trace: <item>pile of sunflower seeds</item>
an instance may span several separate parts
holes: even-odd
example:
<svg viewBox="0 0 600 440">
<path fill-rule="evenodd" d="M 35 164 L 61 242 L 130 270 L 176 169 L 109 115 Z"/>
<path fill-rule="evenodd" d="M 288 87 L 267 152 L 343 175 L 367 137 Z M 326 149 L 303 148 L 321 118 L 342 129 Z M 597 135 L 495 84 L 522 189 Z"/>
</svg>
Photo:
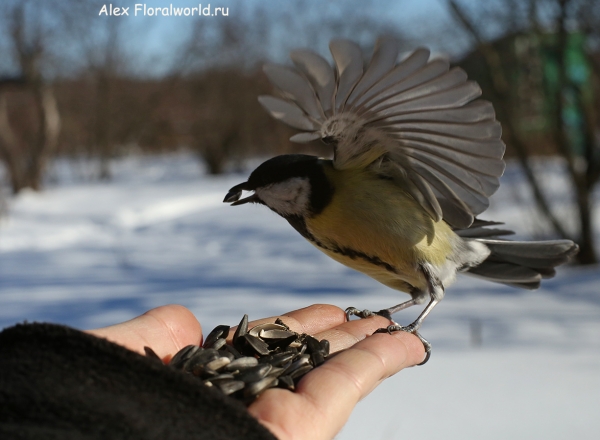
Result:
<svg viewBox="0 0 600 440">
<path fill-rule="evenodd" d="M 293 331 L 279 319 L 274 323 L 261 324 L 248 330 L 248 316 L 244 315 L 232 339 L 233 345 L 226 344 L 226 339 L 231 328 L 226 325 L 219 325 L 206 337 L 202 347 L 191 345 L 185 347 L 175 354 L 169 362 L 169 366 L 195 376 L 206 385 L 220 390 L 225 394 L 236 398 L 249 405 L 264 391 L 270 388 L 277 387 L 294 390 L 297 382 L 307 373 L 324 362 L 329 354 L 329 342 L 324 339 L 320 341 L 310 335 L 297 333 Z M 159 358 L 149 347 L 145 347 L 147 356 Z"/>
</svg>

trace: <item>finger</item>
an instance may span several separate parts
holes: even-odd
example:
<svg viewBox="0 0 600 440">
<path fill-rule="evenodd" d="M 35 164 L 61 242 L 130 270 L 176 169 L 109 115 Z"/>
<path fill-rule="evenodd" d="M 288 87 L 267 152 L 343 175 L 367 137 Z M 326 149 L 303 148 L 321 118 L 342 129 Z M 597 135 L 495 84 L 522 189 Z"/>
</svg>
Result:
<svg viewBox="0 0 600 440">
<path fill-rule="evenodd" d="M 346 316 L 344 311 L 338 307 L 332 305 L 320 304 L 316 304 L 308 307 L 284 314 L 281 319 L 291 328 L 298 333 L 315 334 L 334 327 L 346 322 Z"/>
<path fill-rule="evenodd" d="M 308 307 L 287 313 L 283 315 L 253 321 L 249 323 L 249 328 L 265 323 L 273 323 L 276 319 L 280 319 L 294 331 L 298 333 L 305 333 L 313 335 L 318 339 L 327 339 L 330 343 L 332 353 L 345 349 L 372 334 L 376 330 L 383 327 L 387 327 L 390 323 L 387 319 L 376 315 L 367 319 L 360 319 L 347 322 L 345 312 L 338 307 L 332 305 L 316 304 Z M 230 341 L 238 326 L 231 329 L 228 339 Z"/>
<path fill-rule="evenodd" d="M 376 334 L 339 353 L 324 364 L 312 375 L 308 375 L 298 385 L 297 392 L 307 398 L 316 414 L 322 414 L 323 420 L 330 420 L 335 434 L 342 428 L 356 404 L 372 391 L 380 382 L 404 368 L 415 365 L 424 359 L 424 350 L 423 345 L 418 338 L 413 335 L 403 332 L 397 332 L 391 335 L 387 334 Z"/>
<path fill-rule="evenodd" d="M 385 328 L 390 325 L 390 321 L 380 316 L 373 316 L 366 319 L 359 319 L 345 322 L 332 328 L 329 328 L 314 335 L 318 340 L 327 339 L 330 343 L 330 352 L 334 353 L 350 347 L 360 341 L 371 335 L 379 328 Z"/>
<path fill-rule="evenodd" d="M 308 374 L 299 382 L 295 394 L 276 389 L 266 391 L 248 410 L 280 439 L 292 438 L 291 433 L 300 434 L 297 438 L 332 438 L 344 425 L 356 403 L 364 397 L 381 381 L 406 367 L 414 365 L 422 360 L 424 356 L 423 344 L 413 335 L 403 332 L 391 334 L 376 334 L 358 343 L 349 349 L 338 354 L 319 367 Z M 314 420 L 309 425 L 302 420 Z"/>
<path fill-rule="evenodd" d="M 147 346 L 151 348 L 162 358 L 168 355 L 172 355 L 185 346 L 191 344 L 199 345 L 202 337 L 202 330 L 199 322 L 189 310 L 179 305 L 168 305 L 153 309 L 129 321 L 104 328 L 87 331 L 95 336 L 102 337 L 139 353 L 144 353 L 143 347 Z"/>
<path fill-rule="evenodd" d="M 298 333 L 316 334 L 346 322 L 345 312 L 338 307 L 332 305 L 316 304 L 308 307 L 287 313 L 283 315 L 256 320 L 249 323 L 249 329 L 260 324 L 276 322 L 275 320 L 280 319 L 294 331 Z M 229 341 L 237 328 L 237 326 L 231 328 L 228 339 Z"/>
</svg>

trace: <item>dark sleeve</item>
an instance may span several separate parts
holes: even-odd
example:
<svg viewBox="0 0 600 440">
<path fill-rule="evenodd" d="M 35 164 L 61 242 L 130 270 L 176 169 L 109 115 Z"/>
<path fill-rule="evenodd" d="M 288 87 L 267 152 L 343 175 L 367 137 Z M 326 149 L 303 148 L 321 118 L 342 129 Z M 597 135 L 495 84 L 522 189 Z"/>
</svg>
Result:
<svg viewBox="0 0 600 440">
<path fill-rule="evenodd" d="M 241 403 L 201 384 L 197 379 L 165 366 L 157 360 L 142 356 L 113 343 L 67 327 L 49 324 L 23 324 L 6 329 L 0 333 L 0 438 L 5 439 L 228 439 L 276 439 L 273 435 L 248 413 Z"/>
</svg>

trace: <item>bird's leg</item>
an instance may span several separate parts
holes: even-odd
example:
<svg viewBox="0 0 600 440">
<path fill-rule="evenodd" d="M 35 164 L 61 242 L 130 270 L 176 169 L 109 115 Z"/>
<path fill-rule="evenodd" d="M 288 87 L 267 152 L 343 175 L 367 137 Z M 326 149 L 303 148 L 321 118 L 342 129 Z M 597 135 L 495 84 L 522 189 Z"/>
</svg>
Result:
<svg viewBox="0 0 600 440">
<path fill-rule="evenodd" d="M 413 334 L 418 337 L 424 346 L 426 354 L 424 361 L 417 365 L 423 365 L 429 360 L 431 352 L 431 344 L 417 332 L 426 317 L 440 300 L 436 298 L 432 298 L 430 302 L 415 321 L 407 326 L 403 326 L 396 324 L 391 325 L 386 328 L 380 328 L 373 333 L 391 333 L 395 331 L 404 331 Z"/>
<path fill-rule="evenodd" d="M 441 282 L 432 276 L 431 272 L 425 267 L 421 265 L 421 269 L 426 278 L 428 286 L 429 293 L 431 300 L 415 321 L 407 326 L 401 326 L 397 324 L 390 325 L 386 328 L 381 328 L 375 331 L 375 333 L 391 333 L 395 331 L 403 331 L 411 333 L 418 337 L 424 346 L 426 354 L 425 358 L 419 365 L 423 365 L 429 360 L 431 353 L 431 344 L 420 335 L 418 331 L 424 320 L 435 306 L 439 303 L 444 296 L 444 288 Z M 395 312 L 397 306 L 387 309 L 387 311 Z"/>
<path fill-rule="evenodd" d="M 381 329 L 379 330 L 392 331 L 396 331 L 400 330 L 405 331 L 412 333 L 416 332 L 420 327 L 426 317 L 436 305 L 440 302 L 441 298 L 434 298 L 432 294 L 432 298 L 429 303 L 417 318 L 412 323 L 407 326 L 392 325 L 385 329 Z"/>
</svg>

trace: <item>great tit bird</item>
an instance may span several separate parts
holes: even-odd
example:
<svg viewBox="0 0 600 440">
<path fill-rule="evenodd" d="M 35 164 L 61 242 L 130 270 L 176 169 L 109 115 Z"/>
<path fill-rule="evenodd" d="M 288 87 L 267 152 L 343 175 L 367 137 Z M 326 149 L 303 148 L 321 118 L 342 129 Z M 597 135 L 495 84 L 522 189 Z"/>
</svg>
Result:
<svg viewBox="0 0 600 440">
<path fill-rule="evenodd" d="M 375 313 L 389 318 L 393 325 L 379 331 L 406 331 L 417 335 L 425 346 L 428 361 L 431 346 L 418 332 L 424 319 L 444 296 L 445 289 L 453 283 L 458 272 L 517 287 L 535 290 L 540 284 L 540 279 L 554 276 L 554 267 L 566 262 L 579 248 L 570 240 L 526 242 L 505 240 L 510 231 L 489 227 L 501 224 L 475 218 L 489 206 L 488 198 L 497 190 L 505 165 L 502 159 L 505 149 L 492 104 L 477 98 L 482 90 L 459 68 L 451 68 L 445 59 L 430 59 L 429 50 L 418 49 L 398 63 L 399 45 L 393 38 L 379 38 L 370 62 L 364 69 L 363 55 L 357 44 L 347 40 L 334 40 L 329 44 L 335 67 L 316 53 L 306 50 L 292 51 L 291 58 L 295 67 L 268 64 L 263 68 L 271 82 L 279 89 L 280 97 L 262 96 L 258 100 L 274 118 L 302 131 L 290 139 L 296 142 L 307 142 L 319 139 L 333 147 L 333 160 L 298 154 L 282 155 L 266 161 L 253 171 L 247 181 L 232 187 L 223 201 L 234 205 L 257 203 L 265 205 L 288 221 L 310 243 L 338 262 L 364 273 L 389 287 L 409 294 L 412 299 Z M 429 301 L 421 313 L 409 326 L 400 326 L 391 319 L 394 312 Z M 373 312 L 349 308 L 346 315 L 371 316 Z M 253 193 L 241 199 L 243 190 Z"/>
</svg>

